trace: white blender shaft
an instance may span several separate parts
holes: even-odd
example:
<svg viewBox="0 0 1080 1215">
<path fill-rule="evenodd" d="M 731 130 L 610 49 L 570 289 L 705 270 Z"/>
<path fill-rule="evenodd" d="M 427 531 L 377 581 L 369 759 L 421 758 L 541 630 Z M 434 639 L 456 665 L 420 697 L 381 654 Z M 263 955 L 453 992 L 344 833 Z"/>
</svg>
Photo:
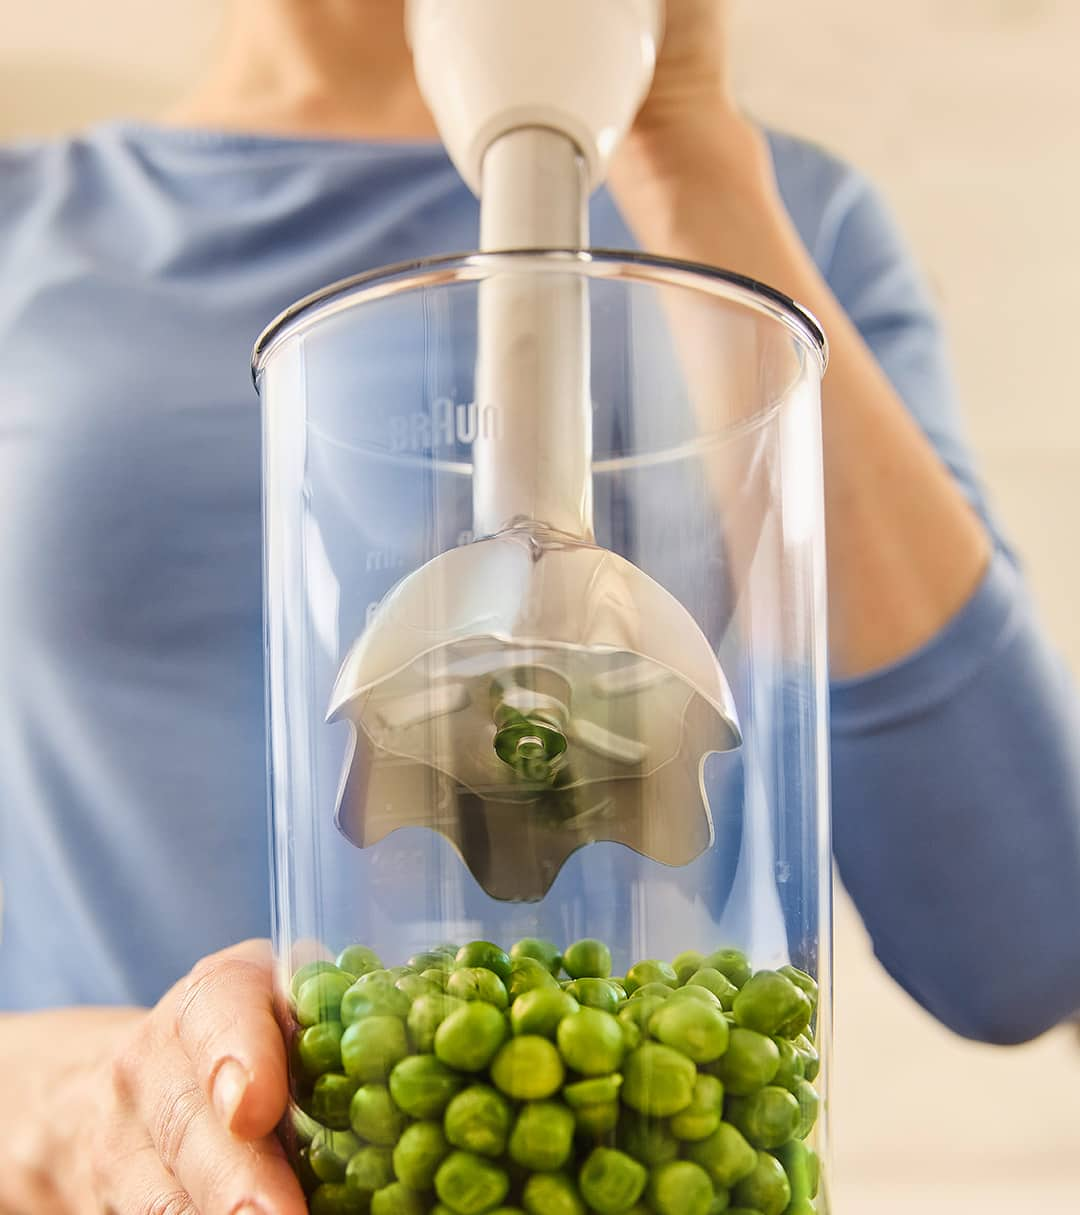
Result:
<svg viewBox="0 0 1080 1215">
<path fill-rule="evenodd" d="M 593 540 L 592 482 L 592 422 L 589 297 L 587 283 L 578 275 L 557 273 L 548 262 L 515 270 L 510 260 L 505 271 L 480 284 L 476 394 L 479 415 L 496 423 L 478 433 L 472 447 L 474 531 L 477 536 L 493 535 L 518 524 Z M 566 136 L 550 129 L 525 127 L 502 134 L 484 156 L 480 246 L 486 251 L 531 248 L 581 249 L 588 245 L 586 165 L 575 144 Z"/>
<path fill-rule="evenodd" d="M 543 127 L 566 134 L 585 157 L 589 193 L 602 183 L 612 152 L 628 130 L 651 85 L 663 24 L 663 0 L 407 0 L 406 22 L 418 83 L 455 165 L 474 193 L 481 193 L 484 154 L 502 134 L 521 127 Z"/>
<path fill-rule="evenodd" d="M 651 85 L 662 19 L 659 0 L 413 0 L 406 13 L 418 80 L 456 166 L 481 199 L 481 248 L 486 251 L 533 249 L 585 249 L 588 245 L 588 198 Z M 517 275 L 509 264 L 506 272 L 485 281 L 480 290 L 476 395 L 479 414 L 495 423 L 478 435 L 473 447 L 474 533 L 485 537 L 522 523 L 589 540 L 593 539 L 589 298 L 583 278 L 534 267 Z"/>
</svg>

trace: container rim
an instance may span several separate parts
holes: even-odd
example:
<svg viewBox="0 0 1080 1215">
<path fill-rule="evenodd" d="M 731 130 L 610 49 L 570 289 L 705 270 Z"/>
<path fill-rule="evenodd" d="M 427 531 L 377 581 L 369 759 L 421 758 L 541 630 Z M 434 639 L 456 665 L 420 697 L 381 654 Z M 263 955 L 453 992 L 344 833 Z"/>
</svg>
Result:
<svg viewBox="0 0 1080 1215">
<path fill-rule="evenodd" d="M 302 298 L 280 313 L 261 333 L 254 346 L 250 367 L 257 390 L 260 374 L 277 347 L 315 322 L 322 309 L 336 301 L 340 308 L 355 306 L 417 288 L 484 278 L 502 262 L 540 260 L 554 268 L 560 264 L 573 263 L 589 277 L 612 278 L 621 266 L 646 271 L 641 281 L 665 282 L 669 285 L 704 287 L 718 297 L 726 296 L 773 317 L 788 328 L 818 360 L 822 376 L 829 362 L 828 342 L 822 326 L 810 311 L 778 290 L 752 278 L 705 264 L 633 251 L 606 249 L 539 248 L 447 254 L 398 262 L 346 277 Z M 359 291 L 359 298 L 342 299 Z"/>
</svg>

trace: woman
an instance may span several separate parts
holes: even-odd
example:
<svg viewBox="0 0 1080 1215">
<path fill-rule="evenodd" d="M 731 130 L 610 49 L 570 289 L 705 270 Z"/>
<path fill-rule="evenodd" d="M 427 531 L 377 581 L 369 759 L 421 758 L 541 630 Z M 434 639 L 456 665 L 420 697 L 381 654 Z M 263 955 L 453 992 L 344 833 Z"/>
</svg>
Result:
<svg viewBox="0 0 1080 1215">
<path fill-rule="evenodd" d="M 6 928 L 0 952 L 0 1007 L 29 1010 L 0 1017 L 0 1209 L 22 1211 L 301 1212 L 303 1198 L 270 1135 L 287 1099 L 282 1042 L 271 1012 L 265 946 L 226 944 L 266 934 L 257 408 L 242 355 L 266 320 L 301 294 L 368 265 L 475 245 L 476 205 L 445 158 L 412 77 L 399 0 L 234 0 L 223 53 L 188 99 L 157 126 L 112 124 L 75 139 L 0 155 L 0 355 L 0 482 L 8 528 L 3 564 L 0 747 Z M 836 856 L 886 966 L 926 1007 L 962 1034 L 1005 1043 L 1034 1036 L 1080 1008 L 1080 800 L 1075 697 L 1039 628 L 1013 559 L 990 521 L 960 433 L 939 333 L 920 280 L 874 193 L 854 172 L 801 142 L 761 133 L 735 107 L 726 62 L 727 5 L 716 0 L 671 0 L 668 31 L 653 90 L 593 211 L 594 240 L 722 265 L 773 284 L 814 310 L 830 335 L 833 359 L 824 395 Z"/>
</svg>

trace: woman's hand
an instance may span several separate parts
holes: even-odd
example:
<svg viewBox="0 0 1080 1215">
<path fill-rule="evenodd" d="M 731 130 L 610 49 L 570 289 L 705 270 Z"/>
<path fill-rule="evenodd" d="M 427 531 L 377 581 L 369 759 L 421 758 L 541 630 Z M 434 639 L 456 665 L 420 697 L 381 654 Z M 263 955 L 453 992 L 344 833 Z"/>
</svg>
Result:
<svg viewBox="0 0 1080 1215">
<path fill-rule="evenodd" d="M 646 137 L 697 116 L 704 109 L 717 113 L 735 110 L 728 60 L 729 23 L 729 0 L 667 0 L 665 28 L 651 91 L 635 122 L 632 137 Z"/>
<path fill-rule="evenodd" d="M 611 165 L 608 182 L 620 206 L 639 235 L 649 231 L 650 217 L 666 213 L 674 192 L 683 193 L 694 186 L 699 168 L 708 172 L 708 185 L 714 186 L 718 172 L 756 197 L 769 191 L 772 181 L 771 159 L 760 131 L 741 113 L 734 96 L 729 63 L 730 0 L 667 0 L 665 28 L 651 90 Z M 652 239 L 653 252 L 661 252 Z"/>
<path fill-rule="evenodd" d="M 15 1167 L 27 1180 L 14 1199 L 14 1211 L 132 1215 L 237 1215 L 248 1210 L 266 1215 L 300 1215 L 307 1210 L 300 1189 L 273 1132 L 287 1105 L 286 1049 L 272 1009 L 270 952 L 266 942 L 250 942 L 204 959 L 151 1010 L 96 1010 L 33 1014 L 0 1022 L 0 1056 L 7 1062 L 17 1048 L 26 1060 L 28 1106 L 20 1111 L 21 1135 L 12 1149 Z M 85 1052 L 96 1045 L 99 1057 L 87 1061 Z M 5 1209 L 5 1186 L 0 1185 L 0 1209 Z"/>
</svg>

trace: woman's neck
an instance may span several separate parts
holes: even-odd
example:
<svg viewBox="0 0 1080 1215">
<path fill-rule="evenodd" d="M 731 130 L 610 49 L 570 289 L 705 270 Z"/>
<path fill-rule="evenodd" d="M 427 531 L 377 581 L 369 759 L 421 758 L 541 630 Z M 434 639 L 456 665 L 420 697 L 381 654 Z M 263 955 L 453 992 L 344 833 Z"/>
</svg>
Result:
<svg viewBox="0 0 1080 1215">
<path fill-rule="evenodd" d="M 403 0 L 233 0 L 221 52 L 194 90 L 163 116 L 170 125 L 276 134 L 336 138 L 434 139 L 438 134 L 416 85 L 404 32 Z"/>
</svg>

